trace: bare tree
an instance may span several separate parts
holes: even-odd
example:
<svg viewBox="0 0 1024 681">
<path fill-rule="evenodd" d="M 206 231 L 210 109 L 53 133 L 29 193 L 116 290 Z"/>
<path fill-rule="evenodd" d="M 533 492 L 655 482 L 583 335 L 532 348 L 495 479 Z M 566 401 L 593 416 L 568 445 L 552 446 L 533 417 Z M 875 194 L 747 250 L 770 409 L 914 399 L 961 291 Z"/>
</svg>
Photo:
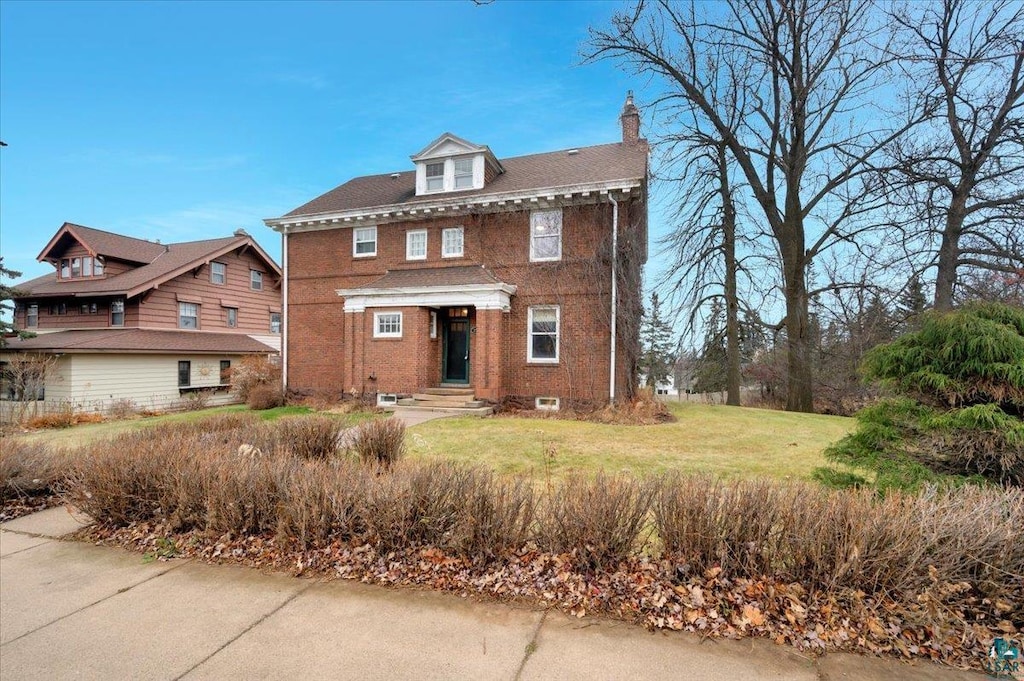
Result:
<svg viewBox="0 0 1024 681">
<path fill-rule="evenodd" d="M 663 98 L 686 103 L 720 136 L 745 179 L 780 258 L 788 368 L 786 409 L 806 412 L 813 409 L 811 334 L 808 312 L 807 268 L 821 252 L 840 244 L 855 249 L 865 231 L 874 227 L 864 217 L 879 206 L 866 191 L 873 159 L 909 126 L 888 126 L 886 117 L 865 115 L 871 96 L 883 79 L 885 64 L 875 43 L 883 29 L 872 17 L 868 3 L 851 0 L 734 0 L 700 7 L 705 15 L 671 0 L 638 3 L 632 12 L 616 14 L 609 29 L 591 29 L 589 58 L 614 58 L 638 73 L 656 76 L 668 86 Z M 721 49 L 730 71 L 746 75 L 734 84 L 744 90 L 714 102 L 705 94 L 728 80 L 722 61 L 707 58 Z M 736 105 L 744 106 L 739 130 L 730 129 L 729 121 Z"/>
<path fill-rule="evenodd" d="M 929 117 L 919 128 L 893 146 L 893 164 L 897 173 L 897 196 L 917 211 L 912 217 L 924 226 L 936 271 L 934 306 L 942 311 L 952 308 L 960 268 L 976 268 L 998 273 L 1019 274 L 1024 268 L 1024 7 L 1014 0 L 975 2 L 968 0 L 942 0 L 938 2 L 897 4 L 890 14 L 905 38 L 899 43 L 900 58 L 907 68 L 912 101 L 917 101 Z"/>
</svg>

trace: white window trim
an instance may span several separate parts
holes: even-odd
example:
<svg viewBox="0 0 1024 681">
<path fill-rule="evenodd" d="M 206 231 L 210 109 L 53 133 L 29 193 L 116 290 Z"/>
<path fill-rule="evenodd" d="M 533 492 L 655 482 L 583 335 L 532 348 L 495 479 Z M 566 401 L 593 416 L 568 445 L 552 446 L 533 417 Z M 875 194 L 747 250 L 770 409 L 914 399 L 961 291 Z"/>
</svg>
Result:
<svg viewBox="0 0 1024 681">
<path fill-rule="evenodd" d="M 201 308 L 200 304 L 181 301 L 178 303 L 179 307 L 178 316 L 178 327 L 184 329 L 193 329 L 198 330 L 200 326 Z M 182 320 L 185 318 L 193 318 L 191 315 L 183 315 L 184 306 L 190 306 L 196 309 L 194 317 L 196 321 L 194 328 L 183 325 Z"/>
<path fill-rule="evenodd" d="M 441 240 L 442 246 L 442 258 L 453 258 L 464 257 L 465 247 L 465 238 L 464 229 L 461 225 L 456 227 L 442 229 L 442 236 Z M 449 253 L 445 251 L 447 242 L 445 237 L 449 233 L 455 231 L 459 232 L 461 236 L 460 240 L 459 240 L 461 248 L 457 253 Z"/>
<path fill-rule="evenodd" d="M 452 159 L 452 180 L 451 187 L 452 191 L 464 191 L 473 189 L 475 184 L 474 163 L 473 157 L 469 157 L 467 158 L 458 158 Z M 458 187 L 457 182 L 459 175 L 457 171 L 457 163 L 461 161 L 469 161 L 469 169 L 468 176 L 470 184 L 465 187 Z"/>
<path fill-rule="evenodd" d="M 373 317 L 373 338 L 402 338 L 404 326 L 403 323 L 403 313 L 400 311 L 384 311 L 380 312 L 374 312 Z M 380 332 L 380 318 L 385 315 L 390 316 L 397 315 L 399 328 L 398 332 Z"/>
<path fill-rule="evenodd" d="M 260 291 L 264 290 L 264 284 L 263 280 L 264 276 L 264 272 L 260 271 L 261 270 L 250 269 L 250 289 L 256 291 Z M 259 284 L 258 288 L 255 284 L 256 283 L 254 275 L 259 274 Z"/>
<path fill-rule="evenodd" d="M 560 411 L 560 398 L 552 396 L 539 396 L 535 398 L 535 409 L 545 411 Z"/>
<path fill-rule="evenodd" d="M 410 230 L 406 232 L 406 260 L 415 261 L 427 260 L 429 238 L 427 229 L 418 229 L 416 230 Z M 411 250 L 413 236 L 423 235 L 423 251 L 422 255 L 412 255 Z"/>
<path fill-rule="evenodd" d="M 560 351 L 561 323 L 560 318 L 560 306 L 556 305 L 537 305 L 528 308 L 527 343 L 527 362 L 533 364 L 555 364 L 559 363 Z M 555 336 L 555 358 L 533 358 L 533 319 L 535 310 L 542 310 L 552 309 L 555 310 L 556 321 Z"/>
<path fill-rule="evenodd" d="M 548 210 L 532 211 L 530 215 L 530 262 L 543 262 L 560 261 L 562 258 L 562 235 L 564 226 L 562 212 L 559 208 L 555 210 Z M 535 224 L 535 218 L 540 214 L 558 213 L 559 217 L 558 244 L 558 255 L 549 257 L 540 257 L 535 254 L 535 236 L 534 232 Z"/>
<path fill-rule="evenodd" d="M 433 160 L 425 162 L 424 167 L 424 193 L 434 194 L 435 193 L 442 193 L 448 190 L 449 183 L 448 178 L 450 172 L 448 159 L 442 160 Z M 429 189 L 429 180 L 438 178 L 435 176 L 427 176 L 427 167 L 431 165 L 442 165 L 442 173 L 440 177 L 441 181 L 441 187 L 436 189 Z"/>
<path fill-rule="evenodd" d="M 354 258 L 373 257 L 377 255 L 378 247 L 378 241 L 377 226 L 371 225 L 372 226 L 360 227 L 355 227 L 352 232 L 353 238 L 352 252 Z M 373 236 L 373 252 L 361 253 L 357 253 L 357 244 L 360 243 L 357 239 L 359 232 L 366 230 L 372 230 Z"/>
</svg>

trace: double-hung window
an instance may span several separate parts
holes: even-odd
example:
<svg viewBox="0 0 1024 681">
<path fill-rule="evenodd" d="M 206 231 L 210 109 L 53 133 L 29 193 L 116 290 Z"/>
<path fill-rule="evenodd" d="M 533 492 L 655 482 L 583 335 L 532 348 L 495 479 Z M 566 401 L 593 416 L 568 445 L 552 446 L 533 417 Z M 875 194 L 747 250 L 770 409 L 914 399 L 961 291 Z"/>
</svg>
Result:
<svg viewBox="0 0 1024 681">
<path fill-rule="evenodd" d="M 219 367 L 219 380 L 221 385 L 230 385 L 231 367 L 231 360 L 220 360 Z"/>
<path fill-rule="evenodd" d="M 270 312 L 270 332 L 273 334 L 280 334 L 282 325 L 282 314 L 279 312 Z"/>
<path fill-rule="evenodd" d="M 124 300 L 113 300 L 110 305 L 110 313 L 111 326 L 124 326 L 125 314 L 125 304 Z"/>
<path fill-rule="evenodd" d="M 374 329 L 373 336 L 376 338 L 398 338 L 402 337 L 402 312 L 376 312 L 374 315 Z"/>
<path fill-rule="evenodd" d="M 427 257 L 427 230 L 411 230 L 406 233 L 407 240 L 406 249 L 407 247 L 406 260 L 425 260 Z"/>
<path fill-rule="evenodd" d="M 80 277 L 82 272 L 81 267 L 81 258 L 71 258 L 71 277 L 74 278 Z"/>
<path fill-rule="evenodd" d="M 226 264 L 218 262 L 210 262 L 210 283 L 222 285 L 226 283 Z"/>
<path fill-rule="evenodd" d="M 26 327 L 33 328 L 38 326 L 38 304 L 33 303 L 26 306 Z"/>
<path fill-rule="evenodd" d="M 263 272 L 256 270 L 250 270 L 250 279 L 251 289 L 259 291 L 263 290 Z"/>
<path fill-rule="evenodd" d="M 233 328 L 237 327 L 237 317 L 238 309 L 234 307 L 226 307 L 226 323 L 229 328 Z"/>
<path fill-rule="evenodd" d="M 440 191 L 444 189 L 444 169 L 445 163 L 442 161 L 434 163 L 427 163 L 425 168 L 426 186 L 426 191 Z"/>
<path fill-rule="evenodd" d="M 442 257 L 447 258 L 458 257 L 462 257 L 464 253 L 464 236 L 463 227 L 456 227 L 452 228 L 447 228 L 442 231 Z"/>
<path fill-rule="evenodd" d="M 468 189 L 473 187 L 473 159 L 456 159 L 454 162 L 454 189 Z"/>
<path fill-rule="evenodd" d="M 353 257 L 362 257 L 375 256 L 377 253 L 377 226 L 357 228 L 353 229 Z"/>
<path fill-rule="evenodd" d="M 185 329 L 198 329 L 199 313 L 199 305 L 194 303 L 179 302 L 179 327 Z"/>
<path fill-rule="evenodd" d="M 531 212 L 531 228 L 530 261 L 556 261 L 561 259 L 562 210 L 546 210 Z"/>
<path fill-rule="evenodd" d="M 557 363 L 559 355 L 560 315 L 560 310 L 558 306 L 536 306 L 529 308 L 528 318 L 528 361 L 532 363 Z"/>
</svg>

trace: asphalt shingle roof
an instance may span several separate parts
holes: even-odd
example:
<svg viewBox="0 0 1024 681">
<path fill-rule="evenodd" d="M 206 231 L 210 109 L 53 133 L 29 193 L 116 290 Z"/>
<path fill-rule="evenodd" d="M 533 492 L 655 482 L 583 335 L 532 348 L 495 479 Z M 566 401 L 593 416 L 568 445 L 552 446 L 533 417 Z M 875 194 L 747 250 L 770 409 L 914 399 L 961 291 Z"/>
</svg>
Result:
<svg viewBox="0 0 1024 681">
<path fill-rule="evenodd" d="M 580 148 L 573 154 L 566 150 L 501 159 L 505 172 L 497 176 L 480 189 L 416 197 L 415 192 L 415 170 L 389 174 L 357 177 L 289 212 L 284 217 L 321 214 L 383 206 L 435 201 L 439 198 L 467 197 L 574 186 L 596 183 L 646 179 L 648 146 L 645 142 L 630 144 L 621 142 Z"/>
<path fill-rule="evenodd" d="M 114 352 L 118 351 L 160 353 L 263 353 L 276 352 L 273 348 L 245 334 L 127 328 L 113 329 L 75 330 L 41 334 L 29 339 L 9 338 L 5 350 L 17 351 Z"/>
</svg>

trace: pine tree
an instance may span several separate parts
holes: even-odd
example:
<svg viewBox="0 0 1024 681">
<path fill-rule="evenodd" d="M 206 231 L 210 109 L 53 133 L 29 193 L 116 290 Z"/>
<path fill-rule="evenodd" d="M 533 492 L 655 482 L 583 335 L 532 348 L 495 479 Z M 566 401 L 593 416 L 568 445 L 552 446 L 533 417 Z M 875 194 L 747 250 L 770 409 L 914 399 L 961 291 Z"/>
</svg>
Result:
<svg viewBox="0 0 1024 681">
<path fill-rule="evenodd" d="M 698 366 L 695 376 L 694 390 L 699 393 L 724 391 L 727 386 L 727 378 L 728 358 L 725 340 L 724 317 L 725 311 L 721 300 L 717 299 L 713 301 L 705 333 L 704 343 L 698 359 Z"/>
<path fill-rule="evenodd" d="M 6 346 L 6 337 L 17 333 L 13 323 L 13 317 L 14 309 L 13 305 L 9 303 L 18 293 L 16 288 L 3 282 L 3 278 L 17 279 L 21 276 L 21 272 L 11 270 L 3 266 L 3 256 L 0 256 L 0 347 Z M 12 321 L 7 321 L 7 315 L 11 316 Z"/>
<path fill-rule="evenodd" d="M 896 304 L 896 311 L 900 320 L 900 326 L 903 331 L 915 330 L 920 315 L 929 308 L 929 299 L 924 286 L 918 274 L 914 273 L 909 279 Z"/>
<path fill-rule="evenodd" d="M 671 326 L 662 317 L 660 309 L 660 303 L 657 293 L 652 293 L 650 308 L 646 310 L 641 328 L 641 350 L 640 367 L 646 376 L 646 385 L 651 386 L 664 381 L 672 375 L 675 360 Z"/>
</svg>

